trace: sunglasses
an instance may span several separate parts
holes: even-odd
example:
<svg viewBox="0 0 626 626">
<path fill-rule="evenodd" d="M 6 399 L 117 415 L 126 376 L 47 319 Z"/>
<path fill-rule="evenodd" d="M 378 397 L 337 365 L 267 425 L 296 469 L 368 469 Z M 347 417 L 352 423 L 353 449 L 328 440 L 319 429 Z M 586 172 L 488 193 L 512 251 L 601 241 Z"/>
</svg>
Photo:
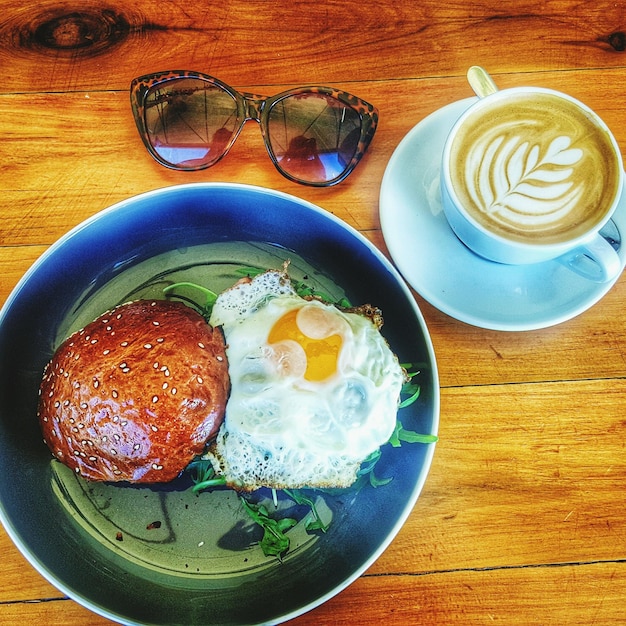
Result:
<svg viewBox="0 0 626 626">
<path fill-rule="evenodd" d="M 255 120 L 259 123 L 266 148 L 273 163 L 282 175 L 298 183 L 315 186 L 331 186 L 345 179 L 362 158 L 374 135 L 378 119 L 378 111 L 374 106 L 346 92 L 327 87 L 313 86 L 292 89 L 271 97 L 239 92 L 211 76 L 189 71 L 169 71 L 142 76 L 133 80 L 130 88 L 131 104 L 136 124 L 144 144 L 155 160 L 167 167 L 178 170 L 198 170 L 212 166 L 228 153 L 247 120 Z"/>
</svg>

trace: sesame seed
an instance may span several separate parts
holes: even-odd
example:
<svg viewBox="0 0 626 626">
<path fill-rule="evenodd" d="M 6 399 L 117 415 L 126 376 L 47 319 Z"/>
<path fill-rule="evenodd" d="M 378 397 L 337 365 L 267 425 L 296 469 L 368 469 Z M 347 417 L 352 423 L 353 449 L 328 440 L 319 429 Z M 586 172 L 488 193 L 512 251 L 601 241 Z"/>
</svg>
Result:
<svg viewBox="0 0 626 626">
<path fill-rule="evenodd" d="M 79 429 L 77 427 L 73 427 L 72 430 L 72 432 L 77 433 L 79 432 Z"/>
<path fill-rule="evenodd" d="M 60 403 L 57 399 L 57 401 L 55 401 L 54 406 L 55 408 L 59 408 L 60 407 Z"/>
<path fill-rule="evenodd" d="M 119 421 L 119 416 L 117 415 L 116 414 L 113 418 L 113 423 L 118 423 Z"/>
<path fill-rule="evenodd" d="M 158 339 L 157 337 L 157 343 L 162 343 L 164 342 L 164 338 L 163 337 L 159 337 Z"/>
<path fill-rule="evenodd" d="M 124 373 L 126 373 L 130 372 L 130 368 L 128 367 L 126 367 L 122 369 L 123 374 Z"/>
<path fill-rule="evenodd" d="M 130 344 L 129 343 L 128 341 L 125 341 L 121 342 L 120 346 L 122 347 L 126 347 Z"/>
<path fill-rule="evenodd" d="M 118 435 L 117 433 L 113 435 L 113 436 L 115 440 L 115 441 L 119 443 L 120 439 L 119 433 Z"/>
<path fill-rule="evenodd" d="M 157 397 L 159 396 L 155 395 L 152 398 L 152 403 L 157 403 L 159 398 Z"/>
<path fill-rule="evenodd" d="M 94 378 L 93 383 L 94 388 L 98 389 L 97 388 L 99 387 L 99 380 L 96 378 Z"/>
<path fill-rule="evenodd" d="M 98 342 L 98 340 L 96 339 L 92 339 L 90 343 L 93 345 L 97 344 Z"/>
<path fill-rule="evenodd" d="M 84 402 L 80 404 L 80 408 L 84 410 L 86 410 L 88 408 L 88 404 L 85 402 Z"/>
<path fill-rule="evenodd" d="M 112 448 L 111 447 L 110 452 L 113 455 L 117 455 L 117 453 L 116 449 Z"/>
<path fill-rule="evenodd" d="M 172 395 L 176 395 L 177 391 L 177 388 L 173 387 L 171 391 Z"/>
<path fill-rule="evenodd" d="M 157 470 L 162 470 L 163 468 L 163 466 L 155 463 L 152 464 L 152 469 Z"/>
<path fill-rule="evenodd" d="M 121 364 L 120 362 L 119 368 L 122 369 L 126 368 L 127 366 L 126 362 L 122 362 Z"/>
<path fill-rule="evenodd" d="M 112 397 L 116 399 L 118 398 L 119 394 L 117 390 L 113 390 L 112 393 Z"/>
<path fill-rule="evenodd" d="M 128 421 L 126 420 L 124 420 L 120 422 L 120 424 L 123 428 L 124 427 L 128 424 Z"/>
<path fill-rule="evenodd" d="M 97 457 L 93 456 L 90 456 L 89 459 L 91 462 L 95 462 L 97 461 Z"/>
<path fill-rule="evenodd" d="M 156 425 L 151 425 L 151 430 L 154 432 L 158 432 L 158 427 L 154 426 Z"/>
<path fill-rule="evenodd" d="M 205 349 L 205 347 L 204 343 L 200 342 L 198 342 L 198 346 L 202 349 Z"/>
<path fill-rule="evenodd" d="M 153 321 L 152 323 L 153 325 L 158 327 L 159 325 L 160 327 L 160 323 L 157 321 Z"/>
<path fill-rule="evenodd" d="M 105 355 L 105 356 L 109 354 L 110 354 L 110 349 L 106 349 L 103 351 L 103 355 Z"/>
<path fill-rule="evenodd" d="M 106 443 L 108 441 L 108 437 L 109 436 L 105 435 L 101 438 L 102 442 Z"/>
<path fill-rule="evenodd" d="M 221 362 L 223 361 L 223 357 L 221 355 L 217 355 L 217 361 Z"/>
<path fill-rule="evenodd" d="M 135 444 L 133 448 L 133 450 L 137 451 L 138 450 L 140 449 L 140 444 Z"/>
<path fill-rule="evenodd" d="M 203 382 L 204 382 L 202 377 L 198 375 L 197 378 L 198 383 L 203 384 Z"/>
<path fill-rule="evenodd" d="M 121 475 L 122 472 L 119 470 L 114 470 L 114 475 Z"/>
<path fill-rule="evenodd" d="M 152 344 L 148 343 L 146 343 L 145 345 L 144 343 L 144 348 L 147 349 L 151 349 L 153 347 Z"/>
<path fill-rule="evenodd" d="M 166 382 L 164 382 L 162 386 L 163 391 L 164 390 L 168 388 L 168 383 Z"/>
</svg>

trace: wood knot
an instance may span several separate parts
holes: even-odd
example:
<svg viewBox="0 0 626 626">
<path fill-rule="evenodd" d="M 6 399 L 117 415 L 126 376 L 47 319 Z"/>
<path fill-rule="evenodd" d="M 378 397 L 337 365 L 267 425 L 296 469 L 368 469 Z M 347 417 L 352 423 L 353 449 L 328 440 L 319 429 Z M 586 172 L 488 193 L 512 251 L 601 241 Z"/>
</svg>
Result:
<svg viewBox="0 0 626 626">
<path fill-rule="evenodd" d="M 615 51 L 622 52 L 626 50 L 626 33 L 622 31 L 619 31 L 612 33 L 608 36 L 607 40 L 609 44 Z"/>
<path fill-rule="evenodd" d="M 126 39 L 131 31 L 131 26 L 125 17 L 109 9 L 90 9 L 68 12 L 61 10 L 48 9 L 45 14 L 30 17 L 29 23 L 22 25 L 20 29 L 20 43 L 23 48 L 50 50 L 59 53 L 70 52 L 73 58 L 78 54 L 85 56 L 94 56 L 102 53 Z"/>
</svg>

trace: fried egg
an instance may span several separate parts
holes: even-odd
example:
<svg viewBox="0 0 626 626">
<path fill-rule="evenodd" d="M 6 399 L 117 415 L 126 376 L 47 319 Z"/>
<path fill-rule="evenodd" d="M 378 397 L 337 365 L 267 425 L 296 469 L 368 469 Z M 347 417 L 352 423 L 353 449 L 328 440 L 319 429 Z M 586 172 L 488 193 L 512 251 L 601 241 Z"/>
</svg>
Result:
<svg viewBox="0 0 626 626">
<path fill-rule="evenodd" d="M 228 484 L 238 489 L 251 490 L 258 488 L 347 487 L 355 481 L 361 462 L 388 440 L 394 431 L 401 388 L 406 374 L 373 321 L 364 315 L 343 311 L 332 305 L 298 296 L 285 272 L 271 270 L 222 292 L 215 303 L 210 320 L 211 326 L 222 326 L 225 335 L 231 390 L 224 421 L 208 454 L 217 474 L 225 477 Z"/>
</svg>

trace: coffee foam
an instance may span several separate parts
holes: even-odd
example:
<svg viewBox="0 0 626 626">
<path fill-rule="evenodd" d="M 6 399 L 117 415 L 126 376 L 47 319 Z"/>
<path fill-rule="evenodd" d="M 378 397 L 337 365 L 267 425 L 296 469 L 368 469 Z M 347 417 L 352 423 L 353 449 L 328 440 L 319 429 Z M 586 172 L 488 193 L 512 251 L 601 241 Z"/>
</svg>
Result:
<svg viewBox="0 0 626 626">
<path fill-rule="evenodd" d="M 512 93 L 504 99 L 497 99 L 469 115 L 452 143 L 450 163 L 458 166 L 450 168 L 453 188 L 468 213 L 487 229 L 509 239 L 537 243 L 552 243 L 573 239 L 594 228 L 608 212 L 618 191 L 620 165 L 608 132 L 596 124 L 589 114 L 572 103 L 549 92 Z"/>
</svg>

